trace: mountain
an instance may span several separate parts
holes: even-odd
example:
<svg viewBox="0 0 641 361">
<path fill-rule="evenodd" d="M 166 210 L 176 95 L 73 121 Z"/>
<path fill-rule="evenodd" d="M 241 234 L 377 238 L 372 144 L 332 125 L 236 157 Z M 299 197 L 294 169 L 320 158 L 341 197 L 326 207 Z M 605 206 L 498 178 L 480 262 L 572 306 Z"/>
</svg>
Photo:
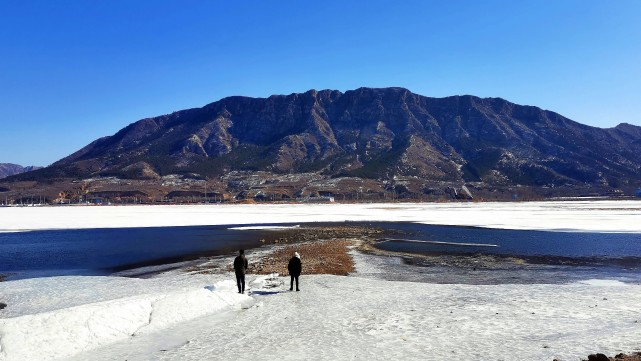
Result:
<svg viewBox="0 0 641 361">
<path fill-rule="evenodd" d="M 20 165 L 9 163 L 0 163 L 0 179 L 14 175 L 32 171 L 35 170 L 40 169 L 43 167 L 32 166 L 28 166 L 24 167 Z"/>
<path fill-rule="evenodd" d="M 481 98 L 469 95 L 434 98 L 419 95 L 402 88 L 360 88 L 350 91 L 323 90 L 264 98 L 228 97 L 205 106 L 141 120 L 129 125 L 112 136 L 101 138 L 47 168 L 17 178 L 22 179 L 109 176 L 134 179 L 153 179 L 170 174 L 196 174 L 202 177 L 221 177 L 231 172 L 258 171 L 280 174 L 316 173 L 325 178 L 350 177 L 387 181 L 402 178 L 415 178 L 427 183 L 450 182 L 454 184 L 476 183 L 493 187 L 529 186 L 534 187 L 582 186 L 635 187 L 641 183 L 641 127 L 624 124 L 606 130 L 581 124 L 555 113 L 532 106 L 517 105 L 500 98 Z"/>
</svg>

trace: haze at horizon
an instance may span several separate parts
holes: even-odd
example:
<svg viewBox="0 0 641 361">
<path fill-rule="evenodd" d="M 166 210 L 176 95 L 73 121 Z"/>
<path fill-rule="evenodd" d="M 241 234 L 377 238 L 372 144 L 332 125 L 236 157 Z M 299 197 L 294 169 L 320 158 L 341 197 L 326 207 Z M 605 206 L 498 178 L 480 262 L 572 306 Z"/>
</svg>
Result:
<svg viewBox="0 0 641 361">
<path fill-rule="evenodd" d="M 400 4 L 388 1 L 303 3 L 292 1 L 274 3 L 251 1 L 242 3 L 149 1 L 129 2 L 32 1 L 22 2 L 0 2 L 0 84 L 0 145 L 0 161 L 28 165 L 47 165 L 75 151 L 99 137 L 111 135 L 128 124 L 144 118 L 204 105 L 232 94 L 259 97 L 318 89 L 348 90 L 363 87 L 403 86 L 418 94 L 434 97 L 468 94 L 483 97 L 500 97 L 509 101 L 549 109 L 581 123 L 599 127 L 611 127 L 623 122 L 641 125 L 641 85 L 638 81 L 641 75 L 641 1 L 487 2 L 471 3 L 464 1 L 442 2 L 407 1 Z"/>
</svg>

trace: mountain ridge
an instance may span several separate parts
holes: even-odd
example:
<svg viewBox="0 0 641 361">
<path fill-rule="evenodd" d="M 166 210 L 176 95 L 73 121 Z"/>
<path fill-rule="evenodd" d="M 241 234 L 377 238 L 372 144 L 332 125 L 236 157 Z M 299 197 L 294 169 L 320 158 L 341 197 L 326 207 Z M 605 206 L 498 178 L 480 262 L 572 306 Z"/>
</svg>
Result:
<svg viewBox="0 0 641 361">
<path fill-rule="evenodd" d="M 155 179 L 170 174 L 196 174 L 202 177 L 216 178 L 232 172 L 266 172 L 281 174 L 317 173 L 326 178 L 351 177 L 389 181 L 399 177 L 415 177 L 426 182 L 481 183 L 493 187 L 530 186 L 534 187 L 583 186 L 636 187 L 641 181 L 641 127 L 625 123 L 610 128 L 598 128 L 579 123 L 554 112 L 533 106 L 515 104 L 501 98 L 481 98 L 466 94 L 433 99 L 414 93 L 404 88 L 363 88 L 343 92 L 327 89 L 258 98 L 230 96 L 197 108 L 187 109 L 131 123 L 111 136 L 100 138 L 45 169 L 15 178 L 37 180 L 50 177 L 82 178 L 100 176 L 114 176 L 133 179 Z"/>
<path fill-rule="evenodd" d="M 36 170 L 43 168 L 38 166 L 24 166 L 12 163 L 0 163 L 0 179 L 19 174 Z"/>
</svg>

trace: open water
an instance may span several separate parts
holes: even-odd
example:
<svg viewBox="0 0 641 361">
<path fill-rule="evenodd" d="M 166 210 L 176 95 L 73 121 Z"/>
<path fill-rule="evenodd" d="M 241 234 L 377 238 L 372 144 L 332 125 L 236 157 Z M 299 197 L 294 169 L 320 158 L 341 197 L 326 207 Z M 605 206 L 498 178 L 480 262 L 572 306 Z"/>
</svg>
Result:
<svg viewBox="0 0 641 361">
<path fill-rule="evenodd" d="M 399 236 L 382 239 L 376 247 L 385 250 L 433 255 L 472 255 L 479 254 L 518 257 L 531 262 L 571 264 L 596 263 L 616 263 L 633 267 L 641 267 L 641 234 L 629 233 L 556 232 L 550 231 L 515 230 L 495 229 L 472 227 L 427 225 L 409 223 L 390 223 L 386 228 L 401 231 Z"/>
<path fill-rule="evenodd" d="M 503 270 L 506 275 L 524 274 L 523 279 L 535 282 L 542 277 L 532 278 L 528 276 L 544 268 L 579 274 L 586 270 L 590 270 L 588 277 L 603 275 L 641 279 L 641 234 L 619 233 L 558 232 L 491 229 L 468 227 L 426 225 L 411 223 L 373 222 L 356 224 L 382 228 L 387 231 L 376 245 L 378 249 L 406 253 L 405 263 L 423 268 L 418 272 L 435 275 L 430 281 L 449 279 L 442 273 L 469 275 L 469 270 Z M 86 275 L 107 275 L 117 271 L 152 265 L 169 264 L 196 259 L 205 256 L 232 254 L 241 248 L 248 249 L 259 247 L 266 231 L 228 229 L 233 226 L 189 226 L 185 227 L 165 227 L 34 231 L 28 232 L 0 233 L 0 274 L 12 279 L 44 276 L 77 274 Z M 489 272 L 484 277 L 497 279 L 498 272 Z M 541 265 L 537 268 L 523 268 L 520 264 Z M 410 255 L 425 256 L 429 258 L 414 257 Z M 460 282 L 457 278 L 450 282 Z"/>
<path fill-rule="evenodd" d="M 112 228 L 102 229 L 53 230 L 7 233 L 0 233 L 0 274 L 8 275 L 10 279 L 60 275 L 107 275 L 117 271 L 145 266 L 175 263 L 203 257 L 231 253 L 243 248 L 248 249 L 260 246 L 261 232 L 232 230 L 222 226 L 190 226 L 185 227 Z"/>
<path fill-rule="evenodd" d="M 380 250 L 398 252 L 401 258 L 382 258 L 369 260 L 387 271 L 382 277 L 392 280 L 440 283 L 496 284 L 503 283 L 561 283 L 594 279 L 609 279 L 632 283 L 641 283 L 641 234 L 623 233 L 560 232 L 544 231 L 491 229 L 471 227 L 428 225 L 409 223 L 388 223 L 386 228 L 391 234 L 380 239 L 374 246 Z"/>
</svg>

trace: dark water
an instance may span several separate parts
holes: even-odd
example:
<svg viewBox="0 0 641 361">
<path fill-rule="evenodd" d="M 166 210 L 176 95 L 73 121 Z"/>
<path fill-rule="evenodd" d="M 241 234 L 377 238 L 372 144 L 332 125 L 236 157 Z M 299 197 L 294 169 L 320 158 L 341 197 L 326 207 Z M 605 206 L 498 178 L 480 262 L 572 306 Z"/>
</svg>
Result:
<svg viewBox="0 0 641 361">
<path fill-rule="evenodd" d="M 499 276 L 509 280 L 517 275 L 525 282 L 537 282 L 551 275 L 586 272 L 583 278 L 605 275 L 623 276 L 641 280 L 641 234 L 550 232 L 425 225 L 410 223 L 374 222 L 349 224 L 383 228 L 386 232 L 376 247 L 385 250 L 432 256 L 429 261 L 419 257 L 404 257 L 404 263 L 416 269 L 415 274 L 431 274 L 429 281 L 441 281 L 450 277 L 450 282 L 461 282 L 461 278 L 451 278 L 459 274 L 478 283 L 494 282 Z M 66 230 L 54 230 L 12 233 L 0 233 L 0 275 L 9 275 L 10 279 L 44 276 L 77 274 L 88 275 L 107 275 L 116 271 L 150 265 L 167 264 L 209 256 L 235 253 L 240 248 L 249 249 L 260 246 L 266 231 L 227 229 L 232 226 L 182 227 Z M 300 226 L 317 227 L 331 225 L 326 223 Z M 478 278 L 470 269 L 486 278 Z M 514 257 L 523 263 L 513 263 Z M 523 265 L 543 265 L 535 268 Z M 501 263 L 501 258 L 511 260 Z M 551 270 L 555 273 L 546 275 Z"/>
<path fill-rule="evenodd" d="M 376 245 L 378 249 L 406 253 L 400 263 L 387 260 L 384 268 L 388 269 L 388 279 L 446 283 L 496 284 L 501 283 L 561 283 L 596 278 L 617 280 L 636 283 L 641 282 L 641 234 L 557 232 L 489 229 L 484 228 L 426 225 L 399 223 L 386 228 L 396 230 L 396 234 L 382 239 Z M 429 256 L 424 258 L 418 255 Z"/>
<path fill-rule="evenodd" d="M 166 264 L 195 259 L 199 257 L 231 253 L 241 248 L 249 249 L 260 245 L 261 232 L 252 231 L 230 230 L 226 227 L 208 226 L 196 227 L 167 227 L 107 229 L 57 230 L 10 233 L 0 233 L 0 274 L 9 274 L 11 278 L 76 274 L 89 275 L 104 275 L 125 269 L 158 264 Z"/>
<path fill-rule="evenodd" d="M 408 224 L 399 223 L 388 227 L 401 231 L 400 236 L 385 240 L 377 244 L 378 248 L 385 250 L 436 255 L 448 254 L 453 255 L 468 255 L 479 254 L 517 257 L 531 261 L 545 263 L 588 263 L 592 262 L 615 263 L 637 267 L 641 266 L 641 234 L 619 233 L 590 233 L 492 229 L 469 227 Z"/>
</svg>

